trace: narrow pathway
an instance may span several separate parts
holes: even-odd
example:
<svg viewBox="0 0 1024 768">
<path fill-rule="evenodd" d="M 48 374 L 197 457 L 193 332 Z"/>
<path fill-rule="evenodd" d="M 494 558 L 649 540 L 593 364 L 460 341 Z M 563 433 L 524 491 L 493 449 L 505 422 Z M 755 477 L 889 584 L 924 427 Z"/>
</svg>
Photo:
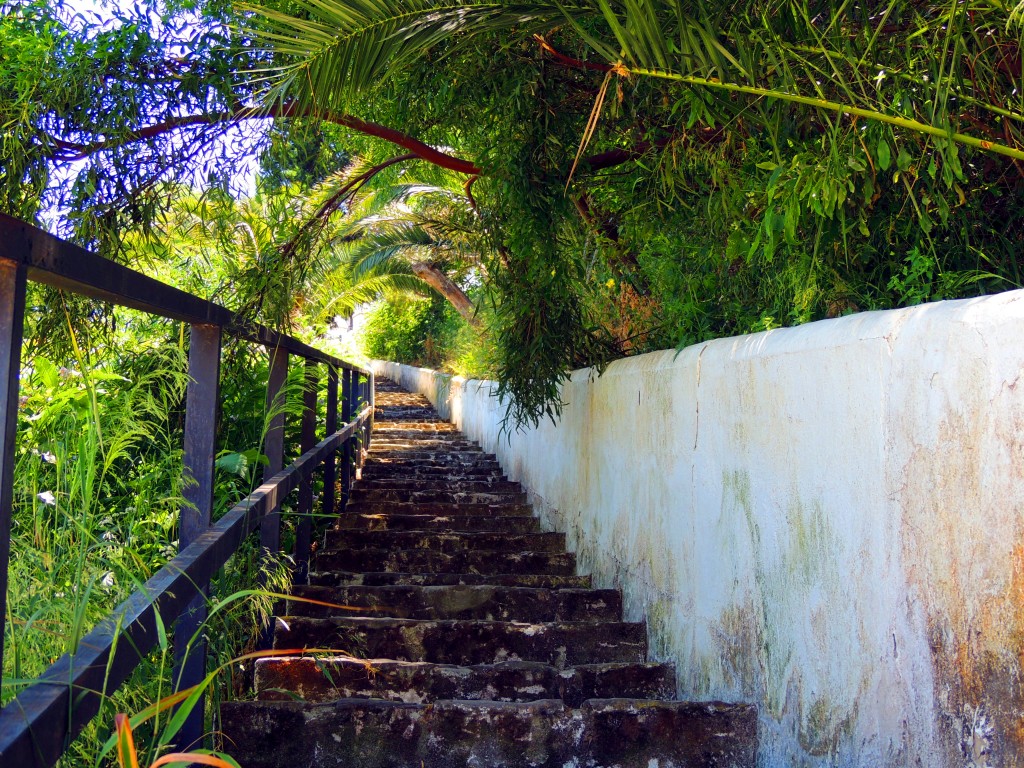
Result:
<svg viewBox="0 0 1024 768">
<path fill-rule="evenodd" d="M 564 534 L 542 532 L 519 484 L 507 481 L 496 461 L 439 418 L 427 401 L 382 380 L 377 388 L 374 436 L 368 460 L 347 507 L 316 557 L 309 585 L 294 588 L 295 596 L 356 609 L 348 610 L 292 600 L 275 625 L 275 649 L 333 649 L 259 661 L 256 673 L 256 701 L 227 703 L 221 708 L 227 747 L 244 768 L 326 767 L 409 768 L 452 766 L 754 766 L 757 716 L 751 706 L 674 701 L 674 671 L 670 665 L 647 662 L 646 626 L 622 621 L 620 592 L 591 588 L 590 577 L 577 575 L 574 555 L 566 551 Z"/>
</svg>

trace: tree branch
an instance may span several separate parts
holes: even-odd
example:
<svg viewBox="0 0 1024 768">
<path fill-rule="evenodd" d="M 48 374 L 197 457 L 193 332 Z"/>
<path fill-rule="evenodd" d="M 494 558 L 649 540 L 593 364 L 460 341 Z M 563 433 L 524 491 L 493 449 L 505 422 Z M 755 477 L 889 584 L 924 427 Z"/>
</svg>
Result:
<svg viewBox="0 0 1024 768">
<path fill-rule="evenodd" d="M 387 168 L 396 164 L 418 158 L 413 152 L 396 156 L 371 167 L 348 181 L 339 190 L 329 197 L 307 221 L 302 224 L 293 237 L 288 240 L 280 249 L 282 260 L 287 261 L 292 256 L 302 238 L 309 233 L 312 228 L 317 227 L 321 230 L 333 213 L 347 200 L 351 199 L 359 190 L 365 184 L 377 174 Z"/>
<path fill-rule="evenodd" d="M 552 60 L 558 63 L 571 68 L 588 70 L 606 73 L 613 70 L 612 66 L 605 63 L 591 62 L 576 59 L 561 53 L 556 50 L 539 34 L 534 34 L 534 38 L 545 52 L 548 53 Z"/>
<path fill-rule="evenodd" d="M 474 306 L 461 288 L 436 266 L 423 262 L 412 262 L 410 266 L 415 276 L 433 288 L 447 300 L 471 326 L 478 327 L 482 324 L 476 315 Z"/>
<path fill-rule="evenodd" d="M 230 123 L 248 119 L 311 117 L 334 123 L 357 132 L 383 139 L 407 150 L 418 158 L 448 170 L 471 175 L 480 174 L 480 169 L 470 161 L 448 154 L 397 130 L 350 115 L 300 107 L 291 102 L 261 110 L 246 108 L 200 115 L 176 116 L 140 129 L 124 137 L 85 143 L 71 143 L 52 137 L 53 158 L 63 161 L 81 160 L 97 152 L 156 137 L 184 127 Z"/>
</svg>

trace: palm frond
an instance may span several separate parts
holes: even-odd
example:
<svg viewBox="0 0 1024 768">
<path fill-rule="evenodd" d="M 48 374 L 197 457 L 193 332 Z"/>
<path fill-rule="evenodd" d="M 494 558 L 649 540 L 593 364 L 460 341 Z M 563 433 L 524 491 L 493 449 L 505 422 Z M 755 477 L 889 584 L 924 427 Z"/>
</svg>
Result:
<svg viewBox="0 0 1024 768">
<path fill-rule="evenodd" d="M 274 99 L 293 98 L 303 104 L 325 109 L 345 109 L 351 97 L 384 81 L 435 46 L 457 40 L 463 45 L 476 35 L 526 26 L 532 29 L 546 29 L 562 21 L 562 8 L 554 3 L 481 3 L 468 5 L 436 0 L 356 0 L 348 3 L 337 0 L 297 0 L 295 14 L 246 3 L 240 8 L 262 22 L 244 31 L 258 43 L 291 61 L 291 66 L 264 73 L 276 82 L 269 96 Z"/>
<path fill-rule="evenodd" d="M 335 315 L 349 316 L 360 306 L 397 294 L 417 296 L 431 296 L 431 289 L 418 278 L 409 273 L 401 272 L 392 272 L 369 277 L 353 285 L 332 292 L 322 291 L 319 298 L 322 303 L 319 312 L 322 318 Z"/>
</svg>

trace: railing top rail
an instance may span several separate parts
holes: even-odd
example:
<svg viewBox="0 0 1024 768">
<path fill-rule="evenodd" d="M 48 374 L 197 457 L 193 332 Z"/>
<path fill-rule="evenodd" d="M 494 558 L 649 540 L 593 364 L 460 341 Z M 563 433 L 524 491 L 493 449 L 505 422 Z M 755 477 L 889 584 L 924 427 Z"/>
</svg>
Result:
<svg viewBox="0 0 1024 768">
<path fill-rule="evenodd" d="M 191 324 L 220 325 L 230 336 L 272 347 L 279 347 L 297 355 L 343 369 L 369 374 L 366 370 L 316 349 L 295 338 L 263 326 L 249 323 L 227 308 L 161 282 L 54 236 L 32 225 L 0 212 L 0 258 L 25 265 L 31 280 L 90 297 Z"/>
</svg>

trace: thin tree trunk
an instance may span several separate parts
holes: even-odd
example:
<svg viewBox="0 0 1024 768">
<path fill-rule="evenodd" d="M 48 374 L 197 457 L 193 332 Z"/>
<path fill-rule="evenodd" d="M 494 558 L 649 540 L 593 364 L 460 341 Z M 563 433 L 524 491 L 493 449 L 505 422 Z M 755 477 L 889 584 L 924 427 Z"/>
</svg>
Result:
<svg viewBox="0 0 1024 768">
<path fill-rule="evenodd" d="M 424 262 L 412 262 L 411 267 L 414 274 L 441 294 L 459 313 L 469 324 L 475 327 L 480 327 L 480 321 L 475 314 L 475 309 L 472 303 L 463 291 L 446 275 L 438 269 Z"/>
</svg>

